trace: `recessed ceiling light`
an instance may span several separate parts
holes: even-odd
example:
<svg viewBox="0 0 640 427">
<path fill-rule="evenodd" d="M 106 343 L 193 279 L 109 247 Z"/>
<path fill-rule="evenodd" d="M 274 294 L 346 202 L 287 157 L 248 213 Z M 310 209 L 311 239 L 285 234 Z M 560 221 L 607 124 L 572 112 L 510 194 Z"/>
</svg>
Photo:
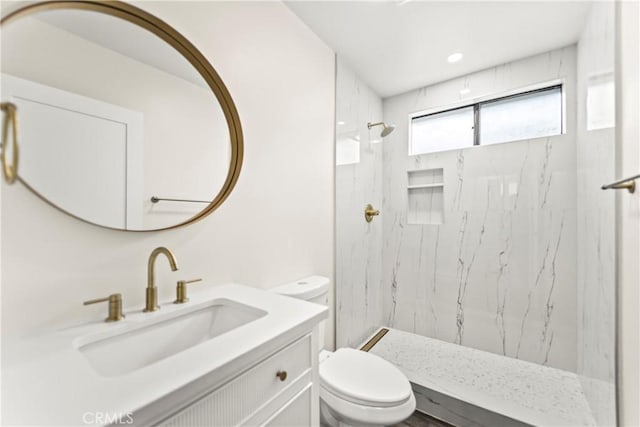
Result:
<svg viewBox="0 0 640 427">
<path fill-rule="evenodd" d="M 346 123 L 343 121 L 339 121 L 338 120 L 337 125 L 343 125 Z"/>
<path fill-rule="evenodd" d="M 459 91 L 460 95 L 465 95 L 471 92 L 472 91 L 468 88 L 464 88 Z"/>
<path fill-rule="evenodd" d="M 447 61 L 450 63 L 454 63 L 459 61 L 463 58 L 463 54 L 458 52 L 459 53 L 454 53 L 448 56 Z"/>
</svg>

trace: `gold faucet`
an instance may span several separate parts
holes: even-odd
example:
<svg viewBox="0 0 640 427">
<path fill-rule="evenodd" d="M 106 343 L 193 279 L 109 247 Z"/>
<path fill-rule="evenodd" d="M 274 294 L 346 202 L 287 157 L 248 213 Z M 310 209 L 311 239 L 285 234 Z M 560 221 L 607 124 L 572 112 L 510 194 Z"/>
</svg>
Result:
<svg viewBox="0 0 640 427">
<path fill-rule="evenodd" d="M 157 288 L 154 283 L 155 278 L 154 275 L 154 267 L 155 261 L 159 254 L 164 254 L 168 259 L 172 271 L 178 270 L 177 263 L 175 257 L 171 251 L 165 247 L 157 247 L 150 255 L 148 262 L 148 281 L 146 291 L 146 303 L 144 312 L 148 312 L 155 311 L 159 309 L 157 302 Z"/>
<path fill-rule="evenodd" d="M 120 293 L 116 293 L 118 294 L 113 294 L 108 297 L 91 300 L 84 302 L 83 305 L 88 305 L 103 302 L 109 302 L 108 307 L 108 316 L 105 320 L 105 322 L 111 322 L 118 321 L 122 320 L 125 316 L 122 311 L 122 298 Z"/>
</svg>

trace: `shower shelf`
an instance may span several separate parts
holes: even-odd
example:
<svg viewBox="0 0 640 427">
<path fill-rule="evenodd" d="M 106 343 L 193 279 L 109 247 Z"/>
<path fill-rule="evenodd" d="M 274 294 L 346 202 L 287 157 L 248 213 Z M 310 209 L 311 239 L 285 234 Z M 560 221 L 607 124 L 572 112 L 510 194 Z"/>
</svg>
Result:
<svg viewBox="0 0 640 427">
<path fill-rule="evenodd" d="M 408 185 L 407 188 L 411 190 L 411 189 L 415 189 L 432 188 L 442 187 L 445 185 L 442 183 L 434 183 L 430 184 L 426 184 L 412 185 Z"/>
<path fill-rule="evenodd" d="M 444 190 L 444 176 L 442 168 L 407 170 L 407 224 L 428 224 L 437 225 L 444 223 L 444 198 L 443 194 Z"/>
</svg>

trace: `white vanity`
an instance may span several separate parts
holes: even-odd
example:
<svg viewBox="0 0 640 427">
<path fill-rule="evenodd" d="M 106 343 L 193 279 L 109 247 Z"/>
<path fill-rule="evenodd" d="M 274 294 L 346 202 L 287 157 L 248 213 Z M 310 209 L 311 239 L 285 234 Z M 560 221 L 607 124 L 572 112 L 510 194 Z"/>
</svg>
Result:
<svg viewBox="0 0 640 427">
<path fill-rule="evenodd" d="M 224 285 L 193 292 L 187 304 L 163 303 L 158 311 L 144 314 L 141 309 L 125 310 L 126 319 L 110 323 L 98 321 L 13 342 L 3 342 L 3 386 L 12 392 L 2 394 L 3 422 L 9 425 L 126 425 L 201 426 L 262 425 L 285 426 L 319 425 L 318 369 L 316 353 L 318 335 L 317 324 L 328 315 L 325 307 L 241 285 Z"/>
</svg>

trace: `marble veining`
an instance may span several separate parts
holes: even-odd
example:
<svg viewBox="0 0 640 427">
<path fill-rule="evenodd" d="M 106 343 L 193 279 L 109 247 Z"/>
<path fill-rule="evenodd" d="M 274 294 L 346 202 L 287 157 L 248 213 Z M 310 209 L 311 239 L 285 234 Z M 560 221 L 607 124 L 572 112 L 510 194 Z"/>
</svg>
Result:
<svg viewBox="0 0 640 427">
<path fill-rule="evenodd" d="M 403 239 L 402 238 L 404 231 L 404 227 L 402 223 L 398 220 L 397 224 L 399 228 L 399 243 L 400 247 L 398 249 L 397 256 L 395 262 L 395 267 L 393 268 L 391 286 L 391 297 L 392 309 L 390 313 L 389 320 L 389 324 L 393 324 L 395 317 L 396 308 L 397 304 L 397 298 L 398 284 L 397 275 L 401 265 L 400 255 L 401 251 L 400 251 Z"/>
<path fill-rule="evenodd" d="M 551 272 L 550 285 L 546 303 L 546 310 L 544 323 L 544 327 L 542 333 L 542 342 L 547 344 L 547 348 L 545 354 L 545 358 L 543 362 L 546 366 L 553 339 L 553 331 L 549 334 L 550 323 L 554 307 L 553 299 L 552 299 L 554 288 L 556 284 L 556 263 L 560 246 L 564 224 L 564 214 L 561 222 L 556 245 L 551 264 Z"/>
<path fill-rule="evenodd" d="M 457 271 L 458 283 L 457 307 L 456 320 L 457 332 L 455 342 L 461 343 L 464 323 L 464 317 L 463 304 L 464 294 L 466 290 L 466 281 L 463 280 L 465 268 L 465 262 L 462 253 L 467 223 L 467 215 L 466 211 L 463 215 L 461 226 L 459 233 L 460 239 L 458 255 L 458 267 Z M 468 273 L 467 278 L 468 280 Z"/>
<path fill-rule="evenodd" d="M 361 341 L 379 323 L 425 336 L 507 356 L 580 373 L 584 389 L 601 424 L 612 425 L 613 394 L 601 392 L 613 381 L 613 280 L 614 256 L 612 216 L 613 195 L 592 190 L 613 179 L 613 129 L 586 132 L 584 111 L 575 107 L 584 104 L 589 73 L 603 71 L 612 57 L 597 35 L 613 24 L 609 13 L 594 12 L 577 48 L 581 51 L 577 83 L 575 45 L 383 100 L 384 120 L 396 124 L 396 130 L 377 147 L 361 145 L 362 164 L 338 167 L 337 193 L 346 195 L 338 199 L 337 298 L 339 333 L 338 345 L 353 345 Z M 561 77 L 566 91 L 566 135 L 416 156 L 407 156 L 407 114 L 463 100 L 457 87 L 462 84 L 476 94 L 498 93 Z M 443 224 L 407 224 L 407 170 L 443 168 Z M 382 202 L 380 221 L 368 230 L 355 221 L 364 200 L 363 193 Z M 352 110 L 370 111 L 352 100 L 367 92 L 350 90 Z M 345 240 L 340 231 L 353 225 Z M 379 258 L 372 249 L 377 246 L 383 252 Z M 371 172 L 355 169 L 365 165 Z M 368 164 L 365 156 L 373 154 Z"/>
<path fill-rule="evenodd" d="M 396 129 L 383 146 L 383 242 L 382 299 L 385 324 L 395 328 L 515 358 L 575 371 L 577 363 L 576 257 L 575 252 L 576 217 L 575 132 L 570 130 L 563 135 L 412 156 L 407 155 L 408 114 L 459 102 L 457 87 L 464 83 L 475 93 L 502 93 L 546 80 L 563 78 L 567 103 L 567 129 L 575 128 L 575 45 L 448 81 L 386 99 L 383 104 L 385 120 L 396 124 Z M 405 224 L 409 207 L 406 190 L 407 170 L 416 169 L 443 169 L 443 224 Z"/>
<path fill-rule="evenodd" d="M 460 208 L 460 203 L 462 195 L 463 183 L 464 159 L 464 150 L 459 150 L 457 155 L 456 162 L 457 185 L 456 192 L 454 198 L 454 206 L 455 204 L 459 210 Z"/>
<path fill-rule="evenodd" d="M 382 204 L 382 143 L 373 142 L 379 139 L 379 129 L 367 129 L 367 122 L 382 122 L 382 100 L 357 77 L 342 59 L 338 57 L 337 66 L 336 143 L 346 140 L 359 151 L 347 162 L 337 158 L 336 175 L 336 318 L 339 325 L 336 332 L 337 346 L 354 346 L 378 324 L 382 323 L 381 277 L 382 265 L 382 225 L 385 213 L 377 217 L 370 223 L 365 222 L 363 212 L 366 205 L 370 203 L 379 210 Z"/>
<path fill-rule="evenodd" d="M 541 209 L 545 207 L 547 200 L 548 193 L 551 186 L 552 175 L 547 173 L 547 169 L 551 152 L 553 147 L 550 141 L 552 138 L 546 138 L 545 149 L 543 164 L 540 174 L 540 186 L 543 187 L 542 191 L 544 195 L 542 199 L 542 202 L 540 207 Z"/>
<path fill-rule="evenodd" d="M 612 4 L 596 3 L 592 8 L 578 44 L 498 66 L 382 100 L 374 96 L 342 62 L 338 61 L 338 113 L 376 116 L 396 125 L 396 130 L 376 147 L 361 138 L 360 165 L 338 166 L 336 175 L 337 213 L 337 288 L 338 346 L 355 345 L 381 324 L 451 343 L 578 373 L 584 391 L 599 425 L 615 425 L 614 366 L 615 294 L 614 193 L 599 191 L 600 186 L 615 179 L 615 129 L 588 130 L 587 92 L 594 77 L 612 73 L 614 21 Z M 562 79 L 566 102 L 564 135 L 415 156 L 408 156 L 408 114 L 502 93 L 553 79 Z M 443 169 L 442 224 L 413 224 L 408 219 L 407 171 L 417 169 Z M 372 226 L 363 228 L 358 217 L 366 199 L 381 203 L 381 213 Z M 459 94 L 461 86 L 470 90 L 468 95 Z M 370 136 L 360 128 L 359 136 Z"/>
<path fill-rule="evenodd" d="M 479 407 L 531 425 L 550 426 L 596 426 L 578 376 L 574 373 L 502 356 L 402 331 L 392 329 L 369 351 L 397 365 L 413 383 Z"/>
</svg>

